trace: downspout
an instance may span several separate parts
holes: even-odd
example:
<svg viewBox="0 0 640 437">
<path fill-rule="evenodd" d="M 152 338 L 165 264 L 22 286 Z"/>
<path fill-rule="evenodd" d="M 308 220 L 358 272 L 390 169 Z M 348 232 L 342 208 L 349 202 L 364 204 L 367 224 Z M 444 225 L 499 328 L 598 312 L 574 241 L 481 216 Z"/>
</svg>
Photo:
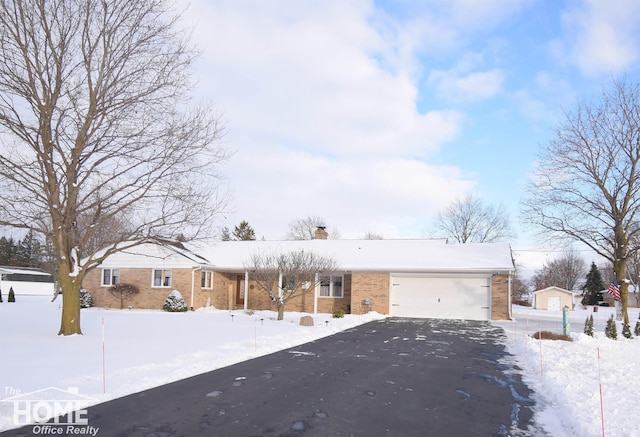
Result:
<svg viewBox="0 0 640 437">
<path fill-rule="evenodd" d="M 510 270 L 508 273 L 508 314 L 509 320 L 513 320 L 512 315 L 512 302 L 511 298 L 512 290 L 511 292 L 512 282 L 512 273 Z"/>
<path fill-rule="evenodd" d="M 193 312 L 194 309 L 194 303 L 195 283 L 195 273 L 196 271 L 201 269 L 201 266 L 197 266 L 199 267 L 192 268 L 192 272 L 191 291 L 191 298 L 190 307 Z"/>
<path fill-rule="evenodd" d="M 249 274 L 248 270 L 245 270 L 244 285 L 244 310 L 247 311 L 248 309 L 248 299 L 249 279 Z"/>
</svg>

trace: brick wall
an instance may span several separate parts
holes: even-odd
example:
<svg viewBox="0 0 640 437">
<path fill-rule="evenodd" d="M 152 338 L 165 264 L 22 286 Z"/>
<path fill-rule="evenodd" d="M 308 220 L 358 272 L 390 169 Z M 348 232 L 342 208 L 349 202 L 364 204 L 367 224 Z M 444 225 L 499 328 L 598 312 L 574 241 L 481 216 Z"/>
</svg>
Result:
<svg viewBox="0 0 640 437">
<path fill-rule="evenodd" d="M 191 291 L 192 277 L 194 280 L 194 300 L 193 305 L 195 309 L 205 306 L 209 302 L 213 303 L 213 290 L 201 289 L 201 270 L 192 271 L 192 269 L 172 269 L 171 287 L 152 287 L 152 279 L 153 269 L 132 269 L 120 268 L 120 282 L 135 285 L 141 292 L 125 297 L 123 307 L 129 307 L 151 309 L 162 309 L 167 296 L 174 290 L 179 290 L 189 307 L 191 303 Z M 115 296 L 108 291 L 109 287 L 100 286 L 101 282 L 102 269 L 96 268 L 89 272 L 83 282 L 83 287 L 91 294 L 94 306 L 98 307 L 117 308 L 121 307 L 119 296 Z"/>
<path fill-rule="evenodd" d="M 509 320 L 509 315 L 511 303 L 509 299 L 508 286 L 509 286 L 508 275 L 504 274 L 496 274 L 492 276 L 491 289 L 492 289 L 491 304 L 491 320 Z"/>
<path fill-rule="evenodd" d="M 375 311 L 382 314 L 389 314 L 389 308 L 390 278 L 390 273 L 373 273 L 353 272 L 351 276 L 351 314 L 363 314 L 369 311 Z M 362 303 L 367 298 L 371 303 L 370 307 Z"/>
</svg>

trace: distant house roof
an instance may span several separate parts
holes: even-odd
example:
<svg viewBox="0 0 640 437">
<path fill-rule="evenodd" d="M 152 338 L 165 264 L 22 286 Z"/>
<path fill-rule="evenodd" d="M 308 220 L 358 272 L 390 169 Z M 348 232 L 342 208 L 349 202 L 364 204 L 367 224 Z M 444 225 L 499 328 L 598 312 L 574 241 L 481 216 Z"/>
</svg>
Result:
<svg viewBox="0 0 640 437">
<path fill-rule="evenodd" d="M 418 272 L 505 272 L 514 270 L 510 245 L 505 243 L 481 243 L 447 244 L 445 240 L 416 239 L 352 240 L 337 240 L 231 241 L 217 241 L 205 245 L 199 244 L 193 251 L 199 253 L 212 262 L 213 267 L 220 270 L 243 270 L 254 253 L 269 254 L 305 250 L 334 259 L 341 269 L 359 271 Z"/>
<path fill-rule="evenodd" d="M 0 266 L 0 273 L 11 274 L 24 274 L 35 275 L 52 276 L 44 270 L 37 268 L 29 267 L 11 266 Z"/>
<path fill-rule="evenodd" d="M 0 272 L 3 280 L 12 281 L 31 282 L 54 283 L 53 277 L 50 273 L 38 268 L 13 266 L 0 266 Z"/>
<path fill-rule="evenodd" d="M 539 293 L 551 291 L 551 290 L 560 292 L 567 293 L 573 296 L 579 294 L 559 287 L 553 286 L 550 287 L 547 287 L 543 289 L 538 290 L 532 293 L 534 294 L 534 295 Z"/>
</svg>

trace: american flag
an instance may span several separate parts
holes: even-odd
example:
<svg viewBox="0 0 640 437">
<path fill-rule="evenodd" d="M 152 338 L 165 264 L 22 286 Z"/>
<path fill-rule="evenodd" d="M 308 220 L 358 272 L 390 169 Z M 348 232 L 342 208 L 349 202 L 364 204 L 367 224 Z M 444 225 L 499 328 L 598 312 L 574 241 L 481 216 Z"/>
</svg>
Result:
<svg viewBox="0 0 640 437">
<path fill-rule="evenodd" d="M 620 291 L 616 278 L 614 277 L 611 283 L 608 288 L 607 292 L 612 295 L 615 299 L 616 300 L 620 300 Z"/>
</svg>

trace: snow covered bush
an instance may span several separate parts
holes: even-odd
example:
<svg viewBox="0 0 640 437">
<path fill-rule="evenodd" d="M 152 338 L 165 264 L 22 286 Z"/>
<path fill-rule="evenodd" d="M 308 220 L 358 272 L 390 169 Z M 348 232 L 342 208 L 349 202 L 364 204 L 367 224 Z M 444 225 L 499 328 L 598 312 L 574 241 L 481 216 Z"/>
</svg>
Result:
<svg viewBox="0 0 640 437">
<path fill-rule="evenodd" d="M 81 289 L 80 292 L 80 307 L 83 308 L 89 308 L 93 306 L 92 298 L 89 292 L 85 289 Z"/>
<path fill-rule="evenodd" d="M 185 301 L 183 297 L 179 291 L 173 290 L 167 297 L 164 304 L 163 309 L 169 312 L 183 312 L 187 311 L 187 306 Z"/>
<path fill-rule="evenodd" d="M 626 338 L 632 338 L 631 330 L 630 328 L 630 324 L 626 323 L 623 323 L 622 331 L 622 335 Z"/>
<path fill-rule="evenodd" d="M 14 291 L 12 287 L 10 287 L 10 290 L 9 290 L 7 302 L 15 302 L 15 295 Z"/>
</svg>

